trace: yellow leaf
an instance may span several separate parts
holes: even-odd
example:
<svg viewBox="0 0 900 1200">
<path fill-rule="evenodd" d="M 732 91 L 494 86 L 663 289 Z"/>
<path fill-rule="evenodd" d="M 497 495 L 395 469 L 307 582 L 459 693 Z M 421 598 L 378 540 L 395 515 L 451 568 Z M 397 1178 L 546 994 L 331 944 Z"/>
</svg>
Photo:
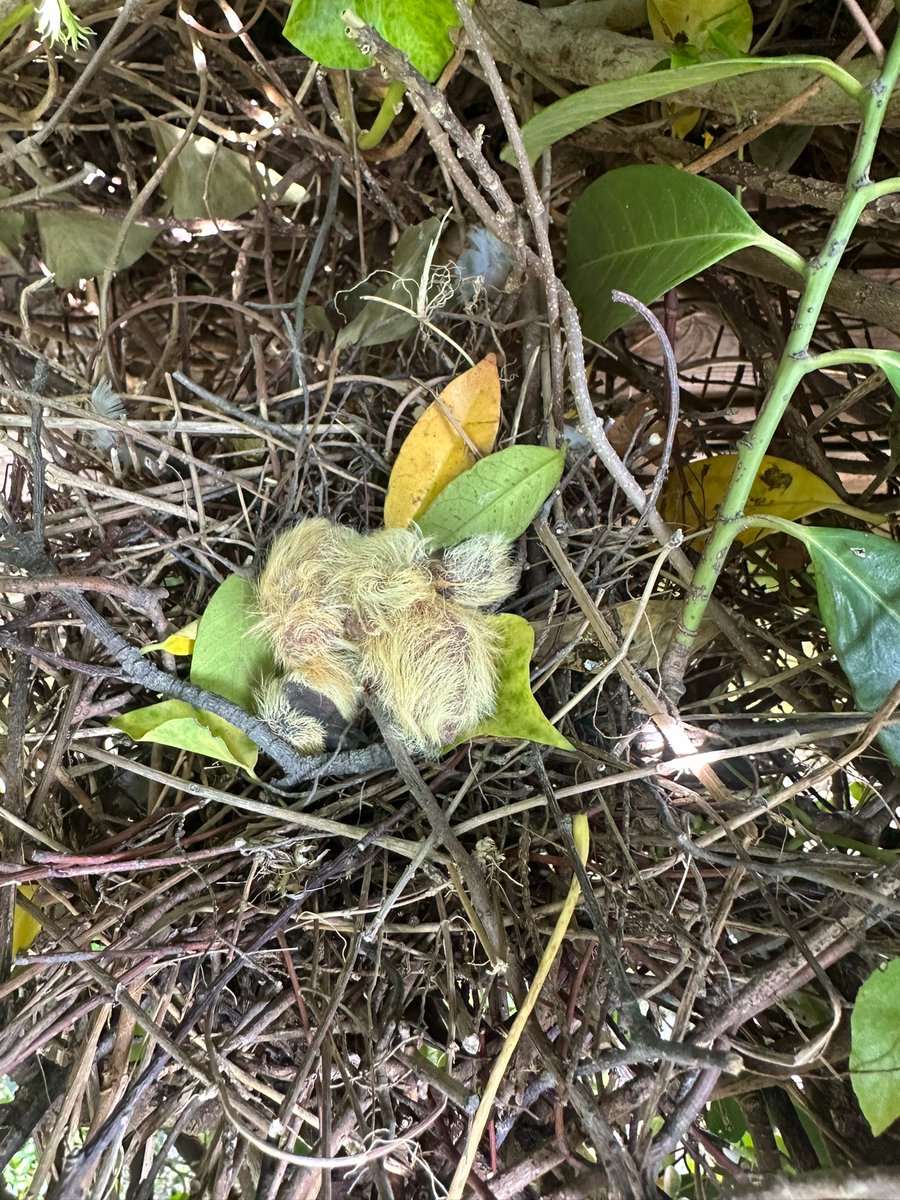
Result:
<svg viewBox="0 0 900 1200">
<path fill-rule="evenodd" d="M 401 447 L 392 469 L 385 502 L 384 523 L 388 528 L 406 528 L 423 514 L 435 498 L 451 481 L 474 465 L 475 457 L 454 426 L 454 421 L 482 456 L 491 452 L 498 431 L 500 412 L 500 383 L 495 356 L 490 354 L 472 368 L 452 381 L 437 400 L 426 409 Z"/>
<path fill-rule="evenodd" d="M 710 33 L 724 35 L 737 50 L 745 52 L 749 49 L 753 30 L 753 13 L 748 0 L 648 0 L 648 17 L 655 42 L 678 48 L 689 45 L 701 53 L 716 48 Z"/>
<path fill-rule="evenodd" d="M 31 946 L 41 929 L 41 924 L 17 904 L 14 910 L 11 952 L 13 959 Z M 36 891 L 35 885 L 25 884 L 16 890 L 27 899 L 31 899 Z"/>
<path fill-rule="evenodd" d="M 687 107 L 667 104 L 663 106 L 667 117 L 669 118 L 672 136 L 679 140 L 684 140 L 697 124 L 701 115 L 701 109 L 694 107 Z"/>
<path fill-rule="evenodd" d="M 199 618 L 191 622 L 182 629 L 168 636 L 163 642 L 147 645 L 142 648 L 141 653 L 147 653 L 154 651 L 165 651 L 175 655 L 188 656 L 193 654 L 197 631 L 199 624 Z"/>
<path fill-rule="evenodd" d="M 795 520 L 825 509 L 833 509 L 869 523 L 880 523 L 884 518 L 846 504 L 829 485 L 798 464 L 773 456 L 765 456 L 744 510 L 747 518 L 757 514 Z M 662 514 L 668 522 L 688 530 L 701 529 L 712 524 L 732 476 L 737 459 L 737 454 L 727 454 L 693 462 L 671 475 L 665 486 L 661 506 Z M 749 544 L 766 535 L 767 531 L 750 529 L 737 535 L 737 540 Z M 694 548 L 701 549 L 707 538 L 702 536 L 693 540 Z"/>
</svg>

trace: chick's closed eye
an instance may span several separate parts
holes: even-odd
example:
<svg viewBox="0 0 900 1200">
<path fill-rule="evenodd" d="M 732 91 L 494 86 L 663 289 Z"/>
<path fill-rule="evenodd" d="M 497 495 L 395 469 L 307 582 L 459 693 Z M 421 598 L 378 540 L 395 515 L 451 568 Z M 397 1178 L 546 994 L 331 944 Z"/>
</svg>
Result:
<svg viewBox="0 0 900 1200">
<path fill-rule="evenodd" d="M 396 732 L 410 750 L 430 754 L 469 731 L 493 711 L 495 701 L 497 640 L 494 628 L 481 608 L 498 604 L 515 590 L 516 574 L 506 539 L 495 535 L 475 537 L 437 556 L 417 530 L 381 530 L 364 536 L 322 518 L 304 520 L 275 540 L 258 582 L 259 629 L 268 639 L 283 678 L 268 682 L 260 698 L 260 714 L 307 753 L 325 746 L 325 726 L 307 711 L 299 716 L 294 737 L 285 690 L 289 684 L 323 694 L 344 718 L 351 719 L 360 706 L 364 688 L 379 696 Z"/>
</svg>

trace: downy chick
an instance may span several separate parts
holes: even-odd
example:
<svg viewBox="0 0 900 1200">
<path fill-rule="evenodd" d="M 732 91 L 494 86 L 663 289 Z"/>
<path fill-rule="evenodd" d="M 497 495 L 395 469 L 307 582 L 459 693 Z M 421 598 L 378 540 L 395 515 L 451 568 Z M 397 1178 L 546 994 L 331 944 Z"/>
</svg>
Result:
<svg viewBox="0 0 900 1200">
<path fill-rule="evenodd" d="M 496 535 L 474 537 L 437 557 L 417 530 L 382 530 L 363 536 L 318 517 L 302 522 L 275 540 L 258 583 L 259 627 L 268 638 L 283 677 L 270 682 L 258 698 L 261 715 L 307 754 L 324 749 L 331 713 L 350 721 L 361 705 L 363 689 L 370 689 L 382 700 L 397 733 L 411 751 L 431 755 L 472 728 L 493 711 L 496 691 L 497 636 L 483 608 L 500 602 L 514 591 L 517 576 L 506 539 Z M 304 703 L 302 713 L 290 699 L 291 687 L 322 695 L 329 708 Z"/>
</svg>

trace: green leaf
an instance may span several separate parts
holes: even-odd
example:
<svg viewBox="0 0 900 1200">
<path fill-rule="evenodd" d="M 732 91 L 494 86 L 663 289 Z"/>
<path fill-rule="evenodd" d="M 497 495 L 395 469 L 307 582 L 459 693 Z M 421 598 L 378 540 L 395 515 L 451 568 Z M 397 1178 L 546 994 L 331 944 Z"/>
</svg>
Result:
<svg viewBox="0 0 900 1200">
<path fill-rule="evenodd" d="M 708 1129 L 717 1136 L 723 1138 L 733 1145 L 740 1141 L 747 1129 L 747 1123 L 743 1112 L 737 1101 L 731 1097 L 726 1099 L 710 1102 L 705 1114 L 705 1123 Z"/>
<path fill-rule="evenodd" d="M 429 80 L 434 81 L 454 52 L 454 46 L 449 35 L 460 23 L 454 4 L 449 0 L 359 0 L 349 4 L 347 0 L 293 0 L 284 28 L 284 36 L 301 52 L 329 68 L 364 69 L 372 64 L 371 58 L 362 54 L 355 43 L 347 37 L 342 12 L 349 7 L 362 20 L 376 29 L 384 39 L 407 55 L 412 65 Z"/>
<path fill-rule="evenodd" d="M 809 142 L 815 127 L 799 125 L 778 125 L 760 134 L 752 141 L 750 148 L 753 162 L 769 171 L 788 172 Z"/>
<path fill-rule="evenodd" d="M 544 447 L 520 445 L 511 447 L 486 457 L 451 482 L 437 497 L 416 523 L 437 548 L 452 546 L 476 534 L 501 533 L 512 541 L 525 531 L 560 480 L 565 462 L 565 448 L 554 450 Z"/>
<path fill-rule="evenodd" d="M 190 680 L 196 685 L 233 701 L 249 712 L 254 711 L 253 692 L 260 682 L 275 671 L 268 643 L 252 629 L 258 619 L 254 584 L 242 577 L 232 574 L 219 586 L 204 610 L 197 630 L 191 665 Z"/>
<path fill-rule="evenodd" d="M 54 273 L 56 285 L 64 289 L 76 286 L 81 279 L 90 279 L 102 273 L 110 264 L 110 257 L 120 234 L 121 221 L 112 215 L 95 213 L 75 208 L 47 208 L 36 211 L 42 257 L 49 270 Z M 160 231 L 132 222 L 114 270 L 126 269 L 145 253 Z"/>
<path fill-rule="evenodd" d="M 850 683 L 856 704 L 861 711 L 872 712 L 880 707 L 900 678 L 900 544 L 871 533 L 860 533 L 844 529 L 795 526 L 792 531 L 806 546 L 815 568 L 820 613 L 836 656 Z M 900 766 L 900 726 L 885 729 L 878 735 L 881 745 L 895 765 Z"/>
<path fill-rule="evenodd" d="M 896 397 L 900 400 L 900 354 L 892 353 L 888 351 L 880 351 L 877 356 L 878 364 L 885 375 Z"/>
<path fill-rule="evenodd" d="M 815 70 L 839 83 L 850 94 L 861 94 L 861 86 L 847 73 L 827 59 L 815 56 L 796 55 L 770 59 L 752 58 L 725 59 L 672 70 L 653 71 L 622 80 L 615 80 L 584 89 L 550 105 L 523 126 L 522 135 L 528 155 L 533 162 L 550 146 L 562 138 L 610 115 L 634 105 L 696 89 L 727 79 L 760 71 L 790 68 Z M 509 146 L 500 155 L 506 162 L 513 163 L 515 158 Z"/>
<path fill-rule="evenodd" d="M 849 1063 L 852 1085 L 863 1113 L 876 1136 L 885 1131 L 900 1115 L 900 959 L 895 958 L 883 968 L 873 972 L 859 990 L 851 1017 L 851 1053 Z"/>
<path fill-rule="evenodd" d="M 259 164 L 253 166 L 246 152 L 238 152 L 204 136 L 190 135 L 165 174 L 162 185 L 173 215 L 178 220 L 203 219 L 229 220 L 257 207 L 261 196 L 271 192 L 283 177 Z M 158 156 L 161 161 L 184 136 L 182 129 L 161 120 L 153 120 L 151 130 Z M 306 189 L 291 183 L 278 203 L 295 204 L 306 198 Z"/>
<path fill-rule="evenodd" d="M 14 253 L 20 243 L 24 227 L 25 218 L 23 213 L 14 209 L 2 209 L 0 213 L 0 256 L 14 258 Z M 0 198 L 8 198 L 11 194 L 10 189 L 0 184 Z"/>
<path fill-rule="evenodd" d="M 574 749 L 570 742 L 549 722 L 532 694 L 530 683 L 530 662 L 534 647 L 534 632 L 529 622 L 514 614 L 499 614 L 489 619 L 501 633 L 502 641 L 500 654 L 497 699 L 494 715 L 481 723 L 464 741 L 477 736 L 523 739 L 564 749 Z"/>
<path fill-rule="evenodd" d="M 356 310 L 355 316 L 338 332 L 335 343 L 336 350 L 348 345 L 373 346 L 400 339 L 419 325 L 418 309 L 426 311 L 437 295 L 441 282 L 428 268 L 429 259 L 434 257 L 442 223 L 439 218 L 430 218 L 402 232 L 395 247 L 388 281 L 376 290 L 366 281 L 340 296 L 336 306 Z M 425 298 L 420 297 L 423 285 L 426 291 Z"/>
<path fill-rule="evenodd" d="M 112 726 L 124 732 L 136 742 L 159 743 L 243 768 L 252 774 L 258 757 L 258 748 L 246 734 L 215 714 L 194 707 L 180 700 L 168 700 L 121 715 L 111 722 Z"/>
<path fill-rule="evenodd" d="M 15 29 L 32 13 L 34 6 L 30 1 L 16 8 L 0 19 L 0 46 L 4 42 Z"/>
<path fill-rule="evenodd" d="M 573 207 L 569 223 L 567 284 L 582 314 L 585 333 L 600 342 L 632 315 L 630 308 L 610 300 L 611 289 L 621 289 L 649 304 L 673 287 L 736 250 L 772 241 L 726 190 L 715 183 L 674 168 L 641 164 L 610 171 L 588 187 Z"/>
<path fill-rule="evenodd" d="M 726 45 L 729 59 L 746 53 L 751 43 L 754 23 L 752 10 L 747 0 L 648 0 L 647 6 L 648 18 L 655 41 L 677 48 L 688 44 L 702 54 L 712 45 Z"/>
</svg>

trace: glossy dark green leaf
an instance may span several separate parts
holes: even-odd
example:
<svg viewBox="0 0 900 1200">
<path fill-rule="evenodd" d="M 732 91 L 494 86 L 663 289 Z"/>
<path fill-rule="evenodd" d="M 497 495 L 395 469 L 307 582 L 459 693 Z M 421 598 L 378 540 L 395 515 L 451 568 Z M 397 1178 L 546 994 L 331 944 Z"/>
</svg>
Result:
<svg viewBox="0 0 900 1200">
<path fill-rule="evenodd" d="M 585 334 L 600 342 L 633 314 L 627 306 L 613 303 L 610 294 L 613 289 L 622 290 L 649 304 L 678 284 L 739 249 L 771 241 L 729 192 L 715 183 L 674 168 L 640 164 L 610 171 L 588 187 L 573 207 L 569 220 L 567 285 L 582 314 Z"/>
<path fill-rule="evenodd" d="M 429 80 L 434 80 L 452 55 L 454 47 L 449 35 L 461 23 L 452 0 L 358 0 L 353 3 L 342 0 L 293 0 L 284 28 L 284 35 L 298 50 L 329 68 L 362 69 L 371 65 L 372 59 L 362 54 L 355 43 L 345 34 L 346 22 L 341 15 L 348 7 L 362 20 L 377 29 L 383 38 L 406 54 L 412 64 Z"/>
<path fill-rule="evenodd" d="M 554 450 L 544 447 L 520 445 L 511 447 L 486 457 L 451 482 L 437 497 L 417 522 L 423 533 L 438 547 L 450 547 L 476 534 L 501 533 L 512 541 L 526 530 L 560 480 L 565 460 L 565 449 Z"/>
<path fill-rule="evenodd" d="M 274 671 L 271 653 L 265 640 L 252 629 L 258 619 L 254 584 L 242 577 L 232 574 L 221 584 L 206 606 L 197 629 L 191 665 L 190 681 L 196 685 L 233 701 L 249 712 L 254 711 L 253 694 L 255 688 Z"/>
<path fill-rule="evenodd" d="M 843 529 L 796 526 L 794 532 L 805 544 L 814 565 L 820 613 L 836 656 L 850 683 L 857 706 L 862 712 L 873 712 L 880 707 L 900 678 L 900 544 L 870 533 L 860 533 Z M 879 741 L 893 763 L 900 767 L 900 727 L 893 726 L 879 733 Z"/>
<path fill-rule="evenodd" d="M 851 1052 L 849 1064 L 852 1085 L 863 1113 L 876 1136 L 882 1133 L 900 1117 L 900 959 L 895 958 L 884 967 L 873 972 L 859 990 L 851 1017 Z"/>
<path fill-rule="evenodd" d="M 705 1122 L 708 1129 L 717 1136 L 722 1138 L 733 1145 L 740 1141 L 747 1129 L 746 1120 L 738 1102 L 732 1098 L 725 1099 L 711 1102 L 706 1111 Z"/>
</svg>

